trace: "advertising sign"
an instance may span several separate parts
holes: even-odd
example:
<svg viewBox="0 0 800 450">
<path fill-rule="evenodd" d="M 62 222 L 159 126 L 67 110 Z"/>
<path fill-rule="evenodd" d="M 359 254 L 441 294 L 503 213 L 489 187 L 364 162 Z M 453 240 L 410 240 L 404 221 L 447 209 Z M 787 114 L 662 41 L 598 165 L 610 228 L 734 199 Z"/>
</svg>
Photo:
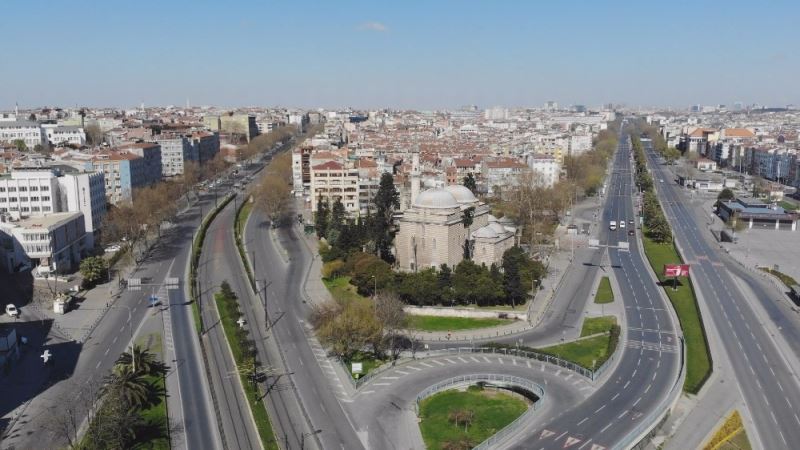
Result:
<svg viewBox="0 0 800 450">
<path fill-rule="evenodd" d="M 664 277 L 670 277 L 689 276 L 689 264 L 665 264 L 664 267 Z"/>
</svg>

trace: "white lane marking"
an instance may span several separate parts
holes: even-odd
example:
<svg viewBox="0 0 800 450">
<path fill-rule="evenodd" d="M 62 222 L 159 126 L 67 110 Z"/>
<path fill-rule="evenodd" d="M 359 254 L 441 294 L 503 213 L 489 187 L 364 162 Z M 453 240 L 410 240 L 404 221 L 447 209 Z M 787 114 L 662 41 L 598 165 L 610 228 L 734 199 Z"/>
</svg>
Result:
<svg viewBox="0 0 800 450">
<path fill-rule="evenodd" d="M 97 368 L 95 369 L 98 369 L 101 363 L 99 360 L 98 362 L 95 367 Z"/>
<path fill-rule="evenodd" d="M 595 411 L 595 414 L 599 412 L 604 409 L 606 405 L 604 404 Z"/>
<path fill-rule="evenodd" d="M 378 386 L 388 386 L 392 384 L 390 383 L 373 383 L 373 385 Z"/>
<path fill-rule="evenodd" d="M 456 362 L 448 358 L 445 358 L 446 362 L 447 361 L 451 364 L 457 364 Z"/>
<path fill-rule="evenodd" d="M 623 389 L 626 389 L 630 383 L 630 380 L 628 380 L 623 387 Z"/>
<path fill-rule="evenodd" d="M 420 364 L 426 367 L 430 368 L 434 367 L 433 366 L 424 362 L 420 362 Z"/>
<path fill-rule="evenodd" d="M 483 360 L 484 359 L 486 363 L 490 363 L 491 362 L 487 357 L 483 356 Z"/>
<path fill-rule="evenodd" d="M 414 366 L 406 366 L 407 368 L 412 369 L 416 371 L 420 371 L 423 370 Z"/>
<path fill-rule="evenodd" d="M 394 372 L 402 375 L 408 375 L 408 372 L 406 372 L 399 370 L 397 370 Z"/>
<path fill-rule="evenodd" d="M 641 397 L 639 397 L 633 404 L 633 406 L 635 406 L 641 401 Z"/>
<path fill-rule="evenodd" d="M 379 379 L 393 380 L 395 380 L 399 379 L 399 377 L 387 376 L 383 376 Z"/>
<path fill-rule="evenodd" d="M 432 360 L 432 362 L 439 365 L 440 366 L 444 366 L 445 364 L 440 361 L 436 360 Z"/>
<path fill-rule="evenodd" d="M 627 410 L 626 410 L 618 416 L 618 419 L 620 419 L 627 415 L 629 411 Z"/>
<path fill-rule="evenodd" d="M 588 417 L 587 417 L 583 419 L 577 423 L 577 426 L 581 426 L 580 425 L 588 420 Z"/>
<path fill-rule="evenodd" d="M 611 398 L 611 402 L 612 401 L 619 397 L 619 395 L 621 394 L 617 393 Z"/>
</svg>

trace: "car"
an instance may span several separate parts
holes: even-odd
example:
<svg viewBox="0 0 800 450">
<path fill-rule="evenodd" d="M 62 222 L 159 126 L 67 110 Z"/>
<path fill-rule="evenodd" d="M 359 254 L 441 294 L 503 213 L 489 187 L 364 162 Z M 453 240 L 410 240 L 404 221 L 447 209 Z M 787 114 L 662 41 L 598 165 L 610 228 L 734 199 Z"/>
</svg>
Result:
<svg viewBox="0 0 800 450">
<path fill-rule="evenodd" d="M 17 307 L 13 304 L 10 303 L 6 305 L 5 310 L 6 314 L 7 314 L 12 317 L 17 317 L 21 314 L 20 313 Z"/>
<path fill-rule="evenodd" d="M 619 227 L 621 228 L 625 228 L 626 226 L 626 222 L 623 220 L 622 219 L 619 223 Z"/>
<path fill-rule="evenodd" d="M 635 234 L 635 230 L 633 229 L 628 229 L 628 235 L 630 236 L 634 236 Z"/>
<path fill-rule="evenodd" d="M 664 183 L 664 180 L 662 179 L 659 180 L 660 183 Z"/>
<path fill-rule="evenodd" d="M 633 224 L 634 226 L 634 222 L 633 220 L 629 220 L 628 223 L 628 224 L 632 226 Z"/>
</svg>

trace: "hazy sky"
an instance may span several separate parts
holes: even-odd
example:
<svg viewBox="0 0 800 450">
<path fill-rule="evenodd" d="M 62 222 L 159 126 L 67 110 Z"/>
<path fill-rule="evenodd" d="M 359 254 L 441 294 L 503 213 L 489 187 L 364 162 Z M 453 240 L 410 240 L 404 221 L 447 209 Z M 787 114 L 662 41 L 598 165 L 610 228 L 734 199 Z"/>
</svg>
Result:
<svg viewBox="0 0 800 450">
<path fill-rule="evenodd" d="M 538 106 L 548 99 L 564 104 L 596 105 L 604 102 L 685 107 L 691 104 L 731 104 L 736 101 L 771 105 L 800 104 L 800 1 L 650 1 L 622 2 L 570 0 L 468 1 L 237 1 L 203 0 L 73 1 L 3 0 L 3 37 L 0 41 L 3 66 L 0 70 L 0 108 L 58 105 L 114 106 L 192 104 L 330 107 L 340 106 L 430 109 L 475 105 Z"/>
</svg>

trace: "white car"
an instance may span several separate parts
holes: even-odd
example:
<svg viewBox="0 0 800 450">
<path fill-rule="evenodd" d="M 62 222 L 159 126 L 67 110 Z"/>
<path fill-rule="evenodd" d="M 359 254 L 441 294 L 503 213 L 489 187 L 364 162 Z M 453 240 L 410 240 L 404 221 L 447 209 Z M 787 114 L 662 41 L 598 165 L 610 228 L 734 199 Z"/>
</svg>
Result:
<svg viewBox="0 0 800 450">
<path fill-rule="evenodd" d="M 626 222 L 623 220 L 622 219 L 619 223 L 619 227 L 621 228 L 625 228 L 626 226 Z"/>
<path fill-rule="evenodd" d="M 19 312 L 19 311 L 14 304 L 7 304 L 5 308 L 5 313 L 12 317 L 18 317 L 20 313 Z"/>
</svg>

